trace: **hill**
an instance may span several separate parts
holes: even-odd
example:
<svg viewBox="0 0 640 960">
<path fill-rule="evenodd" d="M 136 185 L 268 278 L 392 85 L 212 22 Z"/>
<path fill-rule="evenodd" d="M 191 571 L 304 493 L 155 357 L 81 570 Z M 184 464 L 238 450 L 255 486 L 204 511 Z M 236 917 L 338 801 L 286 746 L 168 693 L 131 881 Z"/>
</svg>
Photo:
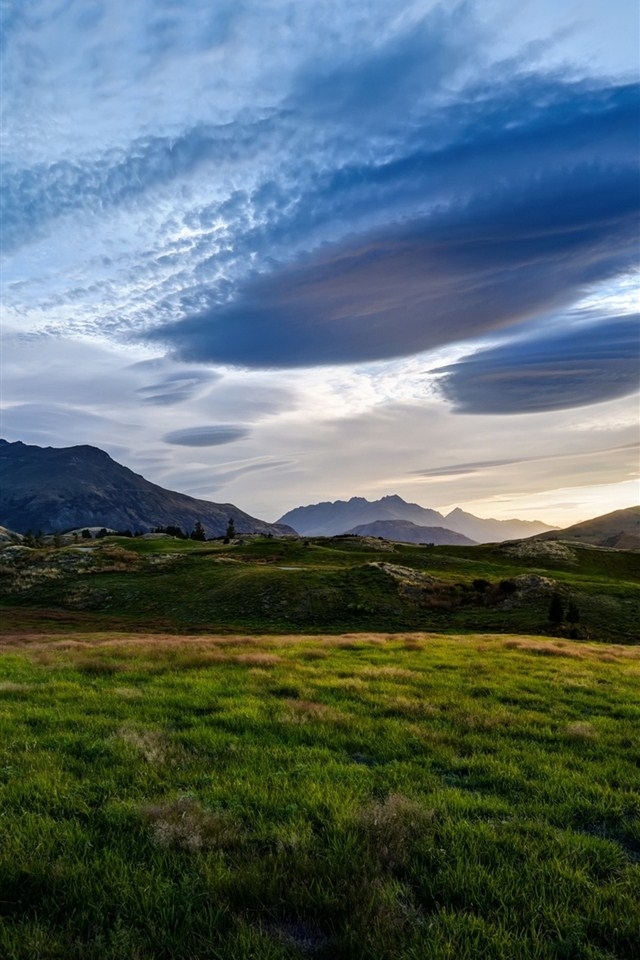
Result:
<svg viewBox="0 0 640 960">
<path fill-rule="evenodd" d="M 0 440 L 0 525 L 24 534 L 27 530 L 49 532 L 81 527 L 100 527 L 149 531 L 158 526 L 176 525 L 189 532 L 200 520 L 208 537 L 224 535 L 230 517 L 237 531 L 281 534 L 294 533 L 290 528 L 256 519 L 229 503 L 219 504 L 197 499 L 160 487 L 113 460 L 106 452 L 87 444 L 66 448 L 41 447 Z"/>
<path fill-rule="evenodd" d="M 622 549 L 640 549 L 640 505 L 615 511 L 571 526 L 565 529 L 544 534 L 537 539 L 552 539 L 571 540 L 603 547 L 612 547 Z"/>
<path fill-rule="evenodd" d="M 66 632 L 94 625 L 99 629 L 109 623 L 123 630 L 220 631 L 235 633 L 393 631 L 402 630 L 515 632 L 637 644 L 640 613 L 640 555 L 636 552 L 538 540 L 489 545 L 429 547 L 363 537 L 313 538 L 242 536 L 225 545 L 221 540 L 205 543 L 149 536 L 134 538 L 112 537 L 59 547 L 34 549 L 21 544 L 0 546 L 0 621 L 5 632 L 19 622 L 37 634 L 50 619 Z M 550 622 L 549 612 L 554 593 L 561 597 L 566 619 Z"/>
<path fill-rule="evenodd" d="M 362 536 L 383 538 L 390 541 L 441 545 L 472 545 L 474 541 L 461 534 L 439 526 L 420 526 L 410 521 L 394 520 L 383 520 L 365 524 L 361 524 L 346 533 Z"/>
<path fill-rule="evenodd" d="M 303 536 L 330 536 L 346 533 L 361 525 L 382 521 L 407 521 L 420 526 L 439 527 L 458 533 L 475 542 L 499 542 L 533 536 L 554 529 L 549 525 L 538 521 L 500 520 L 478 518 L 457 508 L 446 516 L 435 510 L 404 501 L 399 495 L 390 495 L 373 502 L 361 497 L 353 497 L 347 501 L 325 502 L 298 507 L 284 514 L 277 522 L 290 525 Z"/>
</svg>

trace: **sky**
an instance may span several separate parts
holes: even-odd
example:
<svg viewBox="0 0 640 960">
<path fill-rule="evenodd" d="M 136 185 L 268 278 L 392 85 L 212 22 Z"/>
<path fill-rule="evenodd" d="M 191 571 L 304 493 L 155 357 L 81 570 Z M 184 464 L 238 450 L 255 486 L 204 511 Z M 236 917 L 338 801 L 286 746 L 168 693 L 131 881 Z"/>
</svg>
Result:
<svg viewBox="0 0 640 960">
<path fill-rule="evenodd" d="M 639 233 L 640 26 L 636 0 L 429 2 L 425 0 L 121 0 L 0 0 L 1 186 L 1 437 L 44 446 L 94 445 L 157 484 L 273 520 L 296 506 L 321 501 L 395 494 L 446 513 L 457 506 L 483 517 L 538 519 L 561 526 L 638 503 Z"/>
</svg>

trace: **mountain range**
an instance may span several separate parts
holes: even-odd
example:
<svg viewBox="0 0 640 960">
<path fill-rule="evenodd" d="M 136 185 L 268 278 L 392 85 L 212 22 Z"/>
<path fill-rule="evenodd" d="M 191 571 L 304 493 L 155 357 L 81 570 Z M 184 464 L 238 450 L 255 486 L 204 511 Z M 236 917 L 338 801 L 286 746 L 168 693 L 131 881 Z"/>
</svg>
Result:
<svg viewBox="0 0 640 960">
<path fill-rule="evenodd" d="M 105 452 L 93 446 L 83 445 L 65 448 L 41 447 L 0 440 L 0 525 L 20 533 L 30 530 L 46 533 L 84 527 L 103 527 L 117 530 L 148 531 L 161 526 L 178 526 L 189 533 L 200 520 L 207 538 L 224 535 L 231 518 L 238 533 L 253 532 L 278 535 L 292 534 L 296 531 L 285 525 L 273 524 L 254 518 L 230 503 L 216 504 L 164 489 L 116 462 Z"/>
<path fill-rule="evenodd" d="M 0 439 L 0 526 L 21 533 L 40 530 L 44 533 L 89 527 L 150 531 L 157 527 L 178 526 L 188 533 L 199 520 L 207 537 L 223 536 L 232 518 L 236 532 L 280 535 L 327 536 L 354 534 L 408 542 L 463 545 L 530 538 L 571 540 L 606 547 L 640 550 L 640 506 L 621 510 L 559 530 L 537 521 L 481 519 L 458 508 L 445 515 L 390 494 L 374 502 L 360 497 L 299 507 L 284 514 L 275 524 L 251 516 L 231 503 L 213 503 L 162 488 L 113 460 L 106 452 L 89 444 L 65 448 L 41 447 Z"/>
<path fill-rule="evenodd" d="M 501 542 L 506 540 L 526 538 L 554 530 L 550 525 L 537 521 L 482 519 L 456 508 L 445 516 L 435 510 L 404 501 L 399 495 L 390 495 L 373 502 L 361 497 L 354 497 L 347 501 L 324 502 L 296 508 L 284 514 L 277 522 L 291 526 L 303 536 L 330 536 L 359 531 L 359 527 L 383 521 L 388 522 L 407 521 L 420 527 L 439 528 L 458 534 L 474 542 Z M 396 535 L 402 531 L 389 525 L 384 536 L 388 539 L 407 539 Z M 433 536 L 420 536 L 418 542 L 437 542 Z M 441 541 L 449 543 L 461 541 Z"/>
</svg>

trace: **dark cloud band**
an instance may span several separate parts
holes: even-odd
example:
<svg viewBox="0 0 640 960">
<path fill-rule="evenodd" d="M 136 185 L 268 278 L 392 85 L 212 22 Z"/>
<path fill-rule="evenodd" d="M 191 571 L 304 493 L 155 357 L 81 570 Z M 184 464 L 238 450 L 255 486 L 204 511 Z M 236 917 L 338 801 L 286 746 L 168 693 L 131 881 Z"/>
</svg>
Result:
<svg viewBox="0 0 640 960">
<path fill-rule="evenodd" d="M 458 412 L 485 414 L 512 414 L 555 410 L 601 402 L 633 393 L 639 386 L 640 352 L 640 333 L 639 316 L 610 318 L 588 326 L 573 327 L 566 331 L 525 340 L 519 340 L 477 353 L 442 369 L 445 374 L 441 386 L 444 396 L 452 402 Z"/>
</svg>

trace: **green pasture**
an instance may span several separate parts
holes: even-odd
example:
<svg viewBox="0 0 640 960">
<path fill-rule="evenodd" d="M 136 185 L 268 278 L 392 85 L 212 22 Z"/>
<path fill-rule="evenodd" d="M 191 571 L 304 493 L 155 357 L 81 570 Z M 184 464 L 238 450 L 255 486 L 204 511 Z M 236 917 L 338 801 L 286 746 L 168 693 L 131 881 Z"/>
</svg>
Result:
<svg viewBox="0 0 640 960">
<path fill-rule="evenodd" d="M 0 956 L 9 960 L 413 960 L 635 960 L 640 950 L 640 647 L 523 636 L 419 633 L 263 636 L 148 634 L 87 629 L 79 618 L 69 633 L 60 619 L 51 634 L 8 632 L 0 656 Z M 189 584 L 188 564 L 174 596 Z M 305 571 L 307 590 L 318 570 Z"/>
</svg>

